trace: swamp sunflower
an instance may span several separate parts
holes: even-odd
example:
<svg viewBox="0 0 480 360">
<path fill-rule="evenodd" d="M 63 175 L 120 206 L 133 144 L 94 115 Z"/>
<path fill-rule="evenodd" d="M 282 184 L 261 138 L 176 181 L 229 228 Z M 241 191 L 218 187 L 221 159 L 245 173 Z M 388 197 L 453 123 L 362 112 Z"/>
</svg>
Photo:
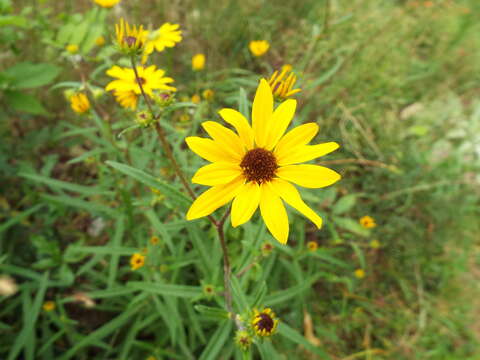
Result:
<svg viewBox="0 0 480 360">
<path fill-rule="evenodd" d="M 107 71 L 106 74 L 116 79 L 107 84 L 106 89 L 108 91 L 113 91 L 117 101 L 121 106 L 135 109 L 137 104 L 138 96 L 141 95 L 140 82 L 146 95 L 153 96 L 153 91 L 156 90 L 170 91 L 174 92 L 177 89 L 168 84 L 174 81 L 171 77 L 165 77 L 165 70 L 157 69 L 155 65 L 152 65 L 148 67 L 141 66 L 137 67 L 138 81 L 132 68 L 122 68 L 118 66 L 114 66 Z"/>
<path fill-rule="evenodd" d="M 339 145 L 334 142 L 312 145 L 307 145 L 320 129 L 316 123 L 305 123 L 285 133 L 294 116 L 297 100 L 289 99 L 280 104 L 275 110 L 272 92 L 266 80 L 262 79 L 257 89 L 252 108 L 252 126 L 240 112 L 232 109 L 222 109 L 219 113 L 222 118 L 235 129 L 237 133 L 213 121 L 202 122 L 202 126 L 212 139 L 196 137 L 186 137 L 186 143 L 194 153 L 213 163 L 198 169 L 191 182 L 211 187 L 194 201 L 187 213 L 186 218 L 191 220 L 207 216 L 233 199 L 231 211 L 231 226 L 236 227 L 250 220 L 258 207 L 265 224 L 274 237 L 283 245 L 287 242 L 289 230 L 288 216 L 283 201 L 300 212 L 320 228 L 322 220 L 313 210 L 304 203 L 297 189 L 291 182 L 302 187 L 311 188 L 319 188 L 329 186 L 340 179 L 340 175 L 329 168 L 311 164 L 299 164 L 327 154 L 337 149 Z"/>
</svg>

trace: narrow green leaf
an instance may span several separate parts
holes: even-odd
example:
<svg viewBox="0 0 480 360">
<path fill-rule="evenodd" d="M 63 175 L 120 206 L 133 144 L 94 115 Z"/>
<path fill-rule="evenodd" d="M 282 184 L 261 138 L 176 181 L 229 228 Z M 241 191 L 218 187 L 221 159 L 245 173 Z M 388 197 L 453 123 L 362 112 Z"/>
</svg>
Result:
<svg viewBox="0 0 480 360">
<path fill-rule="evenodd" d="M 113 192 L 100 189 L 101 188 L 80 185 L 63 181 L 54 179 L 40 175 L 31 173 L 20 173 L 19 176 L 41 183 L 48 185 L 54 189 L 59 189 L 66 190 L 86 195 L 109 194 Z"/>
<path fill-rule="evenodd" d="M 24 322 L 23 327 L 11 348 L 8 356 L 8 360 L 12 360 L 17 359 L 20 352 L 25 345 L 29 342 L 31 337 L 34 336 L 34 331 L 37 319 L 41 309 L 48 283 L 49 272 L 45 272 L 41 278 L 35 298 L 34 302 L 25 317 L 29 320 Z"/>
<path fill-rule="evenodd" d="M 218 355 L 222 350 L 227 340 L 230 335 L 232 327 L 232 321 L 228 320 L 220 325 L 212 336 L 209 342 L 200 356 L 199 360 L 218 360 Z"/>
<path fill-rule="evenodd" d="M 196 286 L 180 285 L 163 284 L 144 282 L 131 281 L 127 283 L 127 287 L 137 290 L 159 294 L 165 296 L 169 296 L 187 298 L 192 298 L 201 295 L 202 291 L 201 287 Z"/>
<path fill-rule="evenodd" d="M 232 276 L 230 280 L 232 291 L 233 299 L 240 313 L 247 312 L 250 310 L 250 309 L 247 298 L 242 289 L 240 284 L 236 276 Z"/>
<path fill-rule="evenodd" d="M 318 347 L 313 345 L 298 332 L 283 322 L 280 322 L 278 328 L 278 333 L 284 337 L 288 340 L 300 345 L 304 347 L 311 352 L 319 356 L 319 359 L 326 359 L 330 360 L 330 357 L 325 351 Z"/>
<path fill-rule="evenodd" d="M 178 190 L 174 187 L 140 170 L 127 165 L 112 161 L 107 161 L 106 164 L 133 178 L 143 183 L 148 186 L 156 189 L 160 191 L 169 198 L 173 201 L 186 208 L 191 205 L 191 200 Z"/>
</svg>

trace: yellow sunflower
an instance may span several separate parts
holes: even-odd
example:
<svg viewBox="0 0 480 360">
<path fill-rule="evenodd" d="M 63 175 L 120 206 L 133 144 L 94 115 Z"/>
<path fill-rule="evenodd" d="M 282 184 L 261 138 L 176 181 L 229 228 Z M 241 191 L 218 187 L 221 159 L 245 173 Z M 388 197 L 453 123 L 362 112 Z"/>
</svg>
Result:
<svg viewBox="0 0 480 360">
<path fill-rule="evenodd" d="M 138 83 L 133 69 L 129 68 L 122 68 L 118 66 L 114 66 L 105 72 L 110 76 L 117 79 L 107 84 L 106 89 L 108 91 L 113 91 L 117 101 L 124 107 L 136 108 L 138 97 L 141 93 L 140 87 Z M 152 65 L 148 67 L 139 66 L 137 69 L 139 80 L 146 94 L 149 96 L 153 96 L 153 90 L 176 91 L 176 88 L 169 85 L 167 85 L 175 80 L 169 77 L 164 77 L 165 71 L 160 69 L 156 69 L 156 65 Z"/>
<path fill-rule="evenodd" d="M 279 242 L 285 244 L 288 238 L 289 228 L 287 212 L 282 200 L 300 212 L 320 228 L 322 220 L 313 210 L 304 203 L 296 187 L 291 182 L 306 188 L 319 188 L 329 186 L 340 179 L 340 175 L 329 168 L 310 164 L 299 164 L 327 154 L 337 149 L 339 145 L 334 142 L 312 145 L 307 145 L 320 129 L 316 123 L 307 123 L 299 126 L 284 134 L 294 115 L 297 101 L 289 99 L 280 104 L 275 110 L 272 92 L 266 80 L 262 79 L 257 89 L 252 108 L 252 127 L 242 114 L 232 109 L 223 109 L 218 113 L 229 124 L 234 127 L 237 133 L 213 121 L 203 122 L 202 126 L 212 138 L 188 137 L 185 141 L 192 151 L 212 163 L 199 169 L 193 177 L 191 182 L 211 187 L 194 201 L 187 213 L 186 218 L 191 220 L 206 216 L 233 199 L 231 214 L 232 227 L 236 227 L 248 221 L 259 206 L 261 215 L 268 229 Z"/>
<path fill-rule="evenodd" d="M 181 27 L 177 24 L 172 24 L 168 22 L 162 25 L 159 29 L 151 33 L 148 33 L 148 39 L 145 45 L 145 49 L 144 51 L 146 55 L 150 54 L 155 50 L 159 52 L 163 51 L 166 48 L 173 47 L 182 40 L 182 31 L 178 28 Z"/>
</svg>

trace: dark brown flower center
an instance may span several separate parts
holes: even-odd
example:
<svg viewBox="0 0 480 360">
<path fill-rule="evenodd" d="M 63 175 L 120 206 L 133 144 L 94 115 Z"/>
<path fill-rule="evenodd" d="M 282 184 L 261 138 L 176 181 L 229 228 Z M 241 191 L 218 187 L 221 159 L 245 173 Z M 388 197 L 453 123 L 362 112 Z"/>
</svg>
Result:
<svg viewBox="0 0 480 360">
<path fill-rule="evenodd" d="M 146 79 L 142 77 L 137 77 L 139 78 L 136 78 L 137 83 L 140 85 L 144 85 L 146 83 Z"/>
<path fill-rule="evenodd" d="M 133 36 L 125 36 L 123 39 L 128 46 L 131 47 L 135 45 L 137 40 L 137 38 Z"/>
<path fill-rule="evenodd" d="M 243 173 L 248 182 L 253 181 L 261 184 L 272 180 L 278 167 L 275 157 L 272 152 L 269 151 L 262 148 L 256 148 L 247 152 L 241 162 L 239 166 L 243 169 Z"/>
<path fill-rule="evenodd" d="M 274 327 L 274 321 L 269 315 L 264 313 L 257 314 L 257 318 L 261 318 L 260 319 L 256 324 L 258 331 L 266 330 L 267 333 L 273 332 L 272 331 Z"/>
</svg>

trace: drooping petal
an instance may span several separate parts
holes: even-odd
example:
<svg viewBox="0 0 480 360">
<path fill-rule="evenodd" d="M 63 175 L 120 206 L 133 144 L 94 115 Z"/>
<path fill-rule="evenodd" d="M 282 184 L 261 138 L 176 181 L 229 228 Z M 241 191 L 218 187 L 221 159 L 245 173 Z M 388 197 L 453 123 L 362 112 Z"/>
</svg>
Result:
<svg viewBox="0 0 480 360">
<path fill-rule="evenodd" d="M 291 122 L 295 113 L 297 101 L 293 99 L 288 99 L 280 104 L 275 110 L 272 116 L 271 121 L 270 130 L 267 135 L 267 139 L 265 145 L 265 149 L 269 150 L 273 149 L 279 140 L 283 135 Z"/>
<path fill-rule="evenodd" d="M 192 179 L 192 183 L 211 186 L 225 184 L 231 181 L 242 174 L 242 170 L 238 164 L 216 162 L 215 163 L 203 166 L 196 172 Z"/>
<path fill-rule="evenodd" d="M 248 150 L 253 149 L 254 138 L 253 131 L 246 118 L 239 112 L 233 109 L 226 108 L 219 111 L 220 116 L 228 123 L 233 126 L 244 143 L 244 144 Z"/>
<path fill-rule="evenodd" d="M 296 127 L 283 136 L 278 142 L 274 150 L 274 153 L 278 161 L 281 161 L 283 157 L 290 154 L 292 149 L 298 146 L 307 144 L 317 133 L 319 129 L 318 125 L 315 123 L 307 123 Z"/>
<path fill-rule="evenodd" d="M 291 149 L 290 153 L 285 155 L 279 159 L 277 159 L 278 165 L 282 166 L 306 162 L 325 155 L 329 153 L 334 151 L 339 148 L 338 144 L 334 142 L 325 143 L 313 145 L 302 145 Z"/>
<path fill-rule="evenodd" d="M 270 87 L 265 79 L 261 79 L 261 80 L 256 92 L 252 107 L 252 126 L 255 138 L 255 142 L 258 147 L 264 147 L 267 135 L 269 131 L 273 109 L 273 95 Z"/>
<path fill-rule="evenodd" d="M 289 165 L 278 168 L 276 174 L 279 177 L 285 180 L 290 181 L 300 186 L 308 188 L 319 188 L 331 185 L 341 178 L 340 174 L 328 168 L 322 166 L 306 164 L 299 165 Z"/>
<path fill-rule="evenodd" d="M 187 137 L 185 140 L 190 149 L 198 155 L 210 162 L 224 162 L 236 164 L 239 163 L 237 159 L 226 152 L 214 141 L 210 139 L 203 138 L 197 137 Z"/>
<path fill-rule="evenodd" d="M 280 243 L 285 244 L 288 239 L 289 229 L 288 216 L 284 205 L 279 196 L 269 187 L 268 184 L 262 184 L 261 188 L 260 209 L 262 217 L 268 229 L 271 233 Z"/>
<path fill-rule="evenodd" d="M 202 126 L 224 152 L 228 152 L 231 156 L 239 160 L 239 162 L 245 153 L 245 149 L 242 142 L 238 136 L 231 130 L 216 122 L 210 121 L 202 122 Z"/>
<path fill-rule="evenodd" d="M 244 183 L 244 177 L 240 176 L 229 183 L 212 187 L 203 193 L 193 202 L 186 215 L 186 220 L 192 220 L 209 215 L 217 209 L 225 204 L 236 196 Z"/>
<path fill-rule="evenodd" d="M 261 190 L 259 185 L 254 182 L 250 182 L 245 184 L 234 199 L 232 203 L 231 221 L 233 228 L 243 224 L 249 220 L 255 212 L 259 204 L 260 200 Z"/>
<path fill-rule="evenodd" d="M 322 225 L 322 218 L 318 215 L 309 207 L 305 203 L 302 199 L 298 191 L 295 186 L 284 180 L 277 178 L 272 180 L 269 184 L 273 190 L 278 195 L 287 203 L 313 222 L 319 229 Z"/>
</svg>

